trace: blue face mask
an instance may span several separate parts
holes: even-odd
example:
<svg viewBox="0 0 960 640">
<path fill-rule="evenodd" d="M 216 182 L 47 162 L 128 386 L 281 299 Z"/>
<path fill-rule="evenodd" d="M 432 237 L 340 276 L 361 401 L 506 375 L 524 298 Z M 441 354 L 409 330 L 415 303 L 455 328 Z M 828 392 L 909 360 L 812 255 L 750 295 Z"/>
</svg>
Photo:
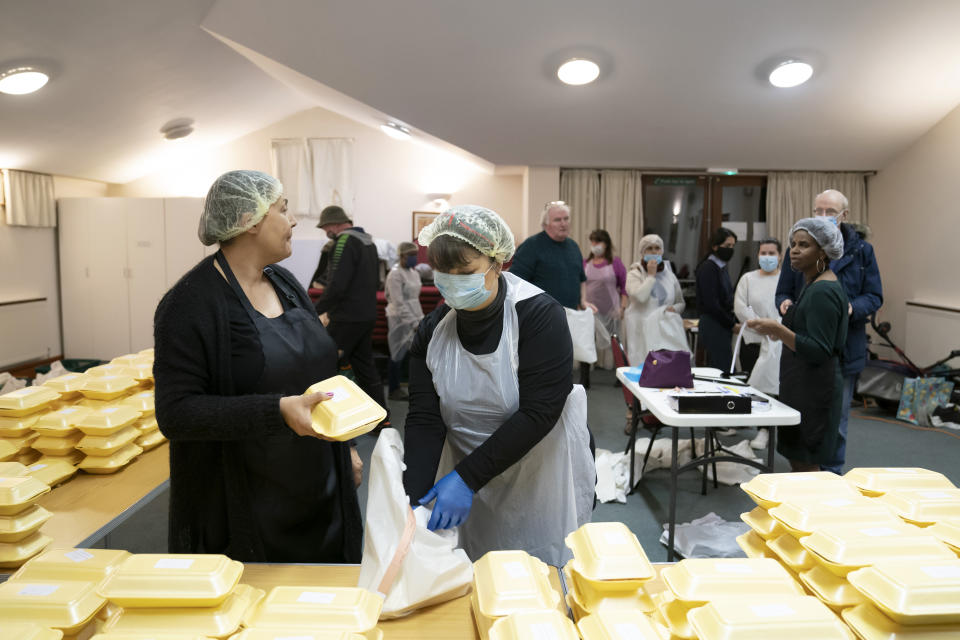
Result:
<svg viewBox="0 0 960 640">
<path fill-rule="evenodd" d="M 493 266 L 493 265 L 484 272 L 469 274 L 452 274 L 436 271 L 434 275 L 434 282 L 440 293 L 448 305 L 454 309 L 471 309 L 479 306 L 487 300 L 492 292 L 485 288 L 485 275 Z"/>
<path fill-rule="evenodd" d="M 417 264 L 417 255 L 411 255 L 406 257 L 404 264 L 407 268 L 414 268 Z"/>
<path fill-rule="evenodd" d="M 763 255 L 758 257 L 759 266 L 764 271 L 770 273 L 776 271 L 779 261 L 777 256 Z"/>
<path fill-rule="evenodd" d="M 658 265 L 662 263 L 664 257 L 660 254 L 643 254 L 643 262 L 645 263 L 651 261 L 651 260 L 655 261 Z"/>
<path fill-rule="evenodd" d="M 826 216 L 834 225 L 839 226 L 840 223 L 838 217 L 834 216 Z"/>
</svg>

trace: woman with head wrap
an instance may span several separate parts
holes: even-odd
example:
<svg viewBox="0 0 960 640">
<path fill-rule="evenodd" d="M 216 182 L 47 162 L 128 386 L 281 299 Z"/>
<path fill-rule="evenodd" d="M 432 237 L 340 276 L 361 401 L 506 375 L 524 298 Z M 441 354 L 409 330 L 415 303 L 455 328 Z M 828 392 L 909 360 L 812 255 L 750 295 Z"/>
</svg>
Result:
<svg viewBox="0 0 960 640">
<path fill-rule="evenodd" d="M 388 365 L 388 374 L 390 399 L 399 400 L 407 399 L 408 395 L 400 386 L 400 379 L 406 357 L 417 327 L 424 314 L 420 303 L 421 279 L 417 268 L 418 246 L 411 242 L 401 242 L 398 248 L 398 261 L 386 276 L 385 295 L 387 302 L 385 313 L 388 327 L 388 345 L 390 353 L 390 361 Z"/>
<path fill-rule="evenodd" d="M 801 425 L 781 429 L 777 450 L 789 460 L 793 471 L 818 471 L 822 463 L 829 462 L 835 452 L 841 411 L 843 381 L 840 360 L 846 340 L 848 301 L 843 288 L 829 267 L 830 261 L 843 255 L 843 238 L 837 226 L 825 218 L 805 218 L 795 224 L 790 233 L 790 262 L 793 270 L 804 273 L 805 285 L 796 303 L 788 309 L 782 323 L 766 318 L 749 320 L 748 328 L 783 342 L 780 369 L 780 399 L 801 413 Z"/>
<path fill-rule="evenodd" d="M 624 315 L 628 363 L 635 366 L 643 364 L 649 351 L 661 349 L 689 351 L 681 316 L 685 306 L 680 284 L 664 256 L 663 242 L 659 235 L 649 234 L 641 238 L 638 247 L 639 260 L 633 263 L 628 271 L 626 289 L 629 299 L 629 304 Z"/>
<path fill-rule="evenodd" d="M 410 406 L 405 426 L 405 487 L 413 505 L 434 503 L 429 529 L 460 528 L 460 543 L 473 560 L 494 549 L 522 549 L 557 567 L 571 557 L 563 542 L 566 535 L 590 519 L 595 475 L 586 420 L 586 396 L 581 386 L 572 386 L 572 343 L 563 307 L 540 289 L 501 268 L 514 252 L 513 233 L 495 212 L 469 204 L 448 209 L 420 233 L 419 244 L 427 246 L 435 282 L 445 302 L 421 321 L 410 350 Z"/>
<path fill-rule="evenodd" d="M 310 384 L 336 375 L 337 349 L 316 315 L 309 297 L 290 272 L 275 263 L 291 255 L 291 234 L 297 220 L 288 213 L 281 183 L 271 176 L 256 171 L 231 171 L 217 178 L 207 195 L 198 233 L 204 245 L 219 243 L 219 251 L 201 261 L 167 292 L 157 308 L 155 319 L 156 414 L 160 429 L 169 440 L 171 485 L 169 547 L 173 553 L 222 553 L 241 561 L 298 562 L 359 562 L 362 526 L 356 491 L 360 473 L 359 459 L 348 444 L 321 440 L 311 428 L 310 412 L 326 394 L 301 395 Z"/>
</svg>

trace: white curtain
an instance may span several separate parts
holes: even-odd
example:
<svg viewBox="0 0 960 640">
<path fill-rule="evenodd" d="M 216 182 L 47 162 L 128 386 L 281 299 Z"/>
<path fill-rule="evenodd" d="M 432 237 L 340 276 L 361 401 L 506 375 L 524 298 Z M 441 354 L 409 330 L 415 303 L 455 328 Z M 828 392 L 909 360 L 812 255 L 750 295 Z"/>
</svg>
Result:
<svg viewBox="0 0 960 640">
<path fill-rule="evenodd" d="M 276 139 L 271 141 L 271 154 L 274 174 L 283 184 L 288 203 L 288 210 L 299 216 L 309 216 L 311 212 L 311 202 L 313 194 L 310 171 L 310 160 L 306 140 L 302 139 Z"/>
<path fill-rule="evenodd" d="M 56 210 L 53 176 L 14 170 L 3 170 L 3 187 L 6 223 L 12 226 L 57 227 Z"/>
<path fill-rule="evenodd" d="M 843 193 L 849 201 L 849 210 L 847 221 L 868 225 L 868 206 L 866 192 L 866 179 L 862 172 L 770 172 L 767 178 L 767 231 L 770 236 L 786 242 L 788 233 L 795 222 L 802 218 L 812 216 L 813 202 L 816 195 L 827 189 L 835 189 Z"/>
<path fill-rule="evenodd" d="M 639 239 L 642 235 L 643 224 L 641 172 L 632 170 L 597 170 L 571 169 L 561 171 L 560 182 L 560 196 L 571 208 L 571 236 L 585 252 L 589 244 L 589 233 L 595 229 L 601 228 L 607 230 L 611 237 L 616 252 L 627 267 L 633 260 Z"/>
<path fill-rule="evenodd" d="M 600 218 L 600 173 L 595 170 L 562 170 L 560 177 L 560 197 L 571 209 L 570 235 L 580 246 L 584 255 L 589 246 L 588 239 L 589 233 L 596 228 Z"/>
<path fill-rule="evenodd" d="M 352 218 L 355 214 L 354 208 L 355 202 L 353 161 L 353 140 L 342 138 L 326 138 L 322 139 L 307 139 L 310 154 L 313 195 L 311 211 L 315 211 L 318 217 L 323 208 L 330 205 L 340 205 Z"/>
</svg>

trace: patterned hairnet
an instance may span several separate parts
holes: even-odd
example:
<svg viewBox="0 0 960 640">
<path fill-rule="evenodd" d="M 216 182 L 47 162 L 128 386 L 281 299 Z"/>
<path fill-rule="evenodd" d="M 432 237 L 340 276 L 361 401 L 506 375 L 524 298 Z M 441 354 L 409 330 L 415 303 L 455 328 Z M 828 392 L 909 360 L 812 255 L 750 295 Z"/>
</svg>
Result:
<svg viewBox="0 0 960 640">
<path fill-rule="evenodd" d="M 461 205 L 451 208 L 441 214 L 430 224 L 421 231 L 417 241 L 423 246 L 427 246 L 440 235 L 449 235 L 465 242 L 484 255 L 491 257 L 500 262 L 507 262 L 515 252 L 515 240 L 511 230 L 498 214 L 491 210 L 475 205 Z"/>
<path fill-rule="evenodd" d="M 279 180 L 265 173 L 249 170 L 229 171 L 217 178 L 208 191 L 197 234 L 204 246 L 227 240 L 243 233 L 261 221 L 272 204 L 280 198 L 283 192 L 283 187 Z"/>
<path fill-rule="evenodd" d="M 803 218 L 792 227 L 790 234 L 791 239 L 796 231 L 802 229 L 809 233 L 831 261 L 842 257 L 844 250 L 844 242 L 839 226 L 833 220 L 826 216 Z"/>
</svg>

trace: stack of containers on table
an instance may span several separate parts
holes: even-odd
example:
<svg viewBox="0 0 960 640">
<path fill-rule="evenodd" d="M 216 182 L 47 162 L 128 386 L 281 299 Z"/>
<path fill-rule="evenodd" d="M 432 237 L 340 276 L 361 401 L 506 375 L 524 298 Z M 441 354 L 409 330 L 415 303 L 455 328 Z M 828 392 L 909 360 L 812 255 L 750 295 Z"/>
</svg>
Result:
<svg viewBox="0 0 960 640">
<path fill-rule="evenodd" d="M 0 396 L 0 461 L 15 461 L 25 465 L 33 464 L 38 457 L 31 446 L 38 436 L 32 429 L 39 417 L 59 401 L 61 395 L 50 387 L 26 387 Z"/>
<path fill-rule="evenodd" d="M 382 609 L 383 597 L 360 587 L 296 586 L 278 586 L 271 589 L 269 594 L 247 612 L 243 619 L 244 631 L 235 636 L 233 640 L 273 640 L 277 638 L 313 638 L 313 634 L 322 634 L 318 638 L 330 637 L 369 640 L 381 640 L 384 633 L 376 626 Z"/>
<path fill-rule="evenodd" d="M 43 495 L 50 491 L 49 485 L 31 476 L 10 467 L 17 465 L 25 472 L 25 467 L 16 463 L 2 463 L 10 475 L 0 476 L 0 568 L 17 568 L 25 561 L 39 554 L 53 540 L 39 530 L 52 514 L 34 503 Z"/>
<path fill-rule="evenodd" d="M 6 582 L 0 585 L 0 619 L 14 625 L 36 625 L 44 630 L 43 634 L 24 636 L 28 638 L 61 638 L 85 640 L 101 629 L 105 621 L 112 611 L 105 599 L 97 593 L 98 589 L 130 554 L 125 551 L 94 549 L 49 549 L 26 563 Z"/>
<path fill-rule="evenodd" d="M 529 625 L 533 618 L 526 616 L 518 620 L 510 621 L 511 616 L 529 613 L 565 613 L 560 594 L 551 585 L 549 579 L 550 568 L 540 560 L 522 551 L 490 551 L 474 563 L 473 589 L 471 595 L 471 608 L 481 640 L 510 637 L 505 635 L 518 625 Z M 576 637 L 576 631 L 568 618 L 548 615 L 535 618 L 559 638 Z"/>
<path fill-rule="evenodd" d="M 239 582 L 244 566 L 222 555 L 139 554 L 128 556 L 95 592 L 114 608 L 98 631 L 110 638 L 136 633 L 142 637 L 165 636 L 225 638 L 239 631 L 244 615 L 261 600 L 264 592 Z"/>
</svg>

